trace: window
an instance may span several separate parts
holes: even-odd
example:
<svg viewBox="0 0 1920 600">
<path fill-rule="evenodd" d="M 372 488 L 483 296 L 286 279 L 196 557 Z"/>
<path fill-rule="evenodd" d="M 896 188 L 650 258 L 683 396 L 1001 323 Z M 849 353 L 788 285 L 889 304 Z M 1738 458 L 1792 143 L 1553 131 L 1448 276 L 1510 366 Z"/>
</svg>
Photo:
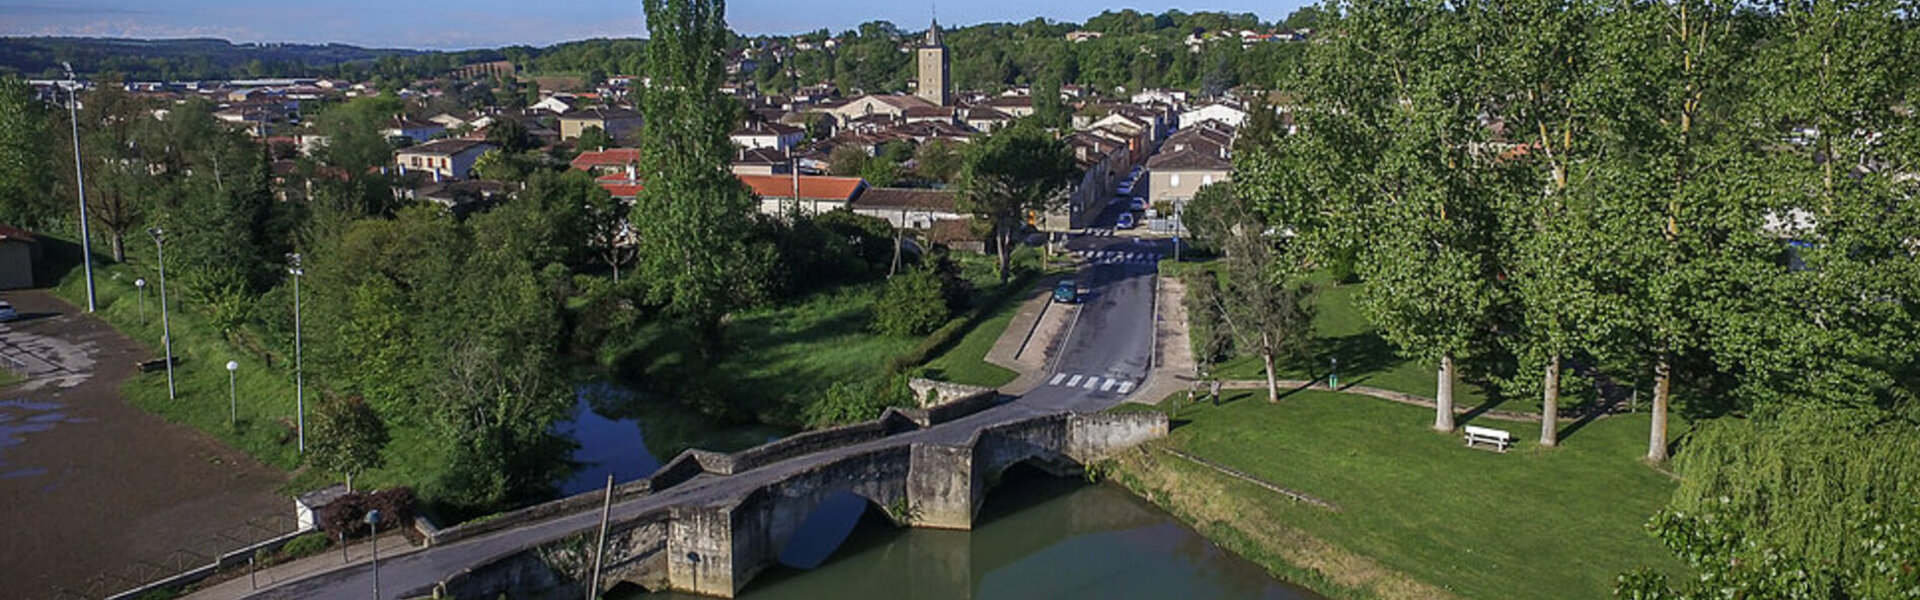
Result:
<svg viewBox="0 0 1920 600">
<path fill-rule="evenodd" d="M 1203 180 L 1202 185 L 1211 185 L 1213 182 L 1213 177 L 1211 174 L 1203 175 Z"/>
<path fill-rule="evenodd" d="M 1181 185 L 1180 180 L 1180 174 L 1171 174 L 1170 177 L 1170 187 L 1177 187 Z"/>
</svg>

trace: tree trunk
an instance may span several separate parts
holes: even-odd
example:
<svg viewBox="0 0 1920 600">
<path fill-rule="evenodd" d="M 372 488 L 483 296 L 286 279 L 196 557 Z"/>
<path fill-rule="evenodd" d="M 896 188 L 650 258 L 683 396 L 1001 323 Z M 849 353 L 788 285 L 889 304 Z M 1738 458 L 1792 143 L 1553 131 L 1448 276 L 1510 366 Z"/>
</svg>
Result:
<svg viewBox="0 0 1920 600">
<path fill-rule="evenodd" d="M 1551 358 L 1545 374 L 1544 384 L 1540 445 L 1548 447 L 1557 446 L 1557 415 L 1560 393 L 1561 355 L 1555 352 Z"/>
<path fill-rule="evenodd" d="M 1655 367 L 1655 383 L 1648 453 L 1647 458 L 1650 462 L 1663 463 L 1669 458 L 1667 447 L 1667 414 L 1669 406 L 1671 379 L 1671 358 L 1663 353 Z"/>
<path fill-rule="evenodd" d="M 125 262 L 124 239 L 120 233 L 115 232 L 109 234 L 110 241 L 110 245 L 114 262 L 121 263 Z"/>
<path fill-rule="evenodd" d="M 1263 348 L 1262 356 L 1264 364 L 1269 403 L 1277 403 L 1279 399 L 1278 388 L 1275 370 L 1275 364 L 1272 346 L 1271 333 L 1262 332 Z"/>
<path fill-rule="evenodd" d="M 1450 432 L 1455 428 L 1453 410 L 1453 358 L 1449 355 L 1443 355 L 1437 377 L 1436 412 L 1434 427 L 1435 431 Z"/>
<path fill-rule="evenodd" d="M 1013 232 L 1003 230 L 997 242 L 997 253 L 999 270 L 999 282 L 1004 284 L 1010 279 L 1010 257 Z"/>
<path fill-rule="evenodd" d="M 345 473 L 345 482 L 346 490 L 349 494 L 353 491 L 352 484 L 352 472 Z"/>
</svg>

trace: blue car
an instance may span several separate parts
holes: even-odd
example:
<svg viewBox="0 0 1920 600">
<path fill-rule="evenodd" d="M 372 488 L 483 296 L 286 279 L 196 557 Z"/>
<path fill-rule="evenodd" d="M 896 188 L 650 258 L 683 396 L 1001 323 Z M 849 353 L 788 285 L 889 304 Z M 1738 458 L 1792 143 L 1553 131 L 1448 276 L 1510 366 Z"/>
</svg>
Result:
<svg viewBox="0 0 1920 600">
<path fill-rule="evenodd" d="M 1133 213 L 1128 212 L 1120 214 L 1116 222 L 1116 229 L 1133 229 L 1137 224 Z"/>
<path fill-rule="evenodd" d="M 1077 302 L 1079 297 L 1079 291 L 1076 283 L 1070 279 L 1060 280 L 1053 293 L 1053 301 L 1060 303 L 1065 303 L 1069 304 Z"/>
</svg>

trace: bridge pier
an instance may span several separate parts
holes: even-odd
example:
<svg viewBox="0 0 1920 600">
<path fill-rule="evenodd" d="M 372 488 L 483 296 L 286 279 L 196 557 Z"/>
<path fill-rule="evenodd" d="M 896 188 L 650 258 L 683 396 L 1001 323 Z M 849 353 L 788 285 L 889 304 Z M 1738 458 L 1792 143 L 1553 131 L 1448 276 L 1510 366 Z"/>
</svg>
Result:
<svg viewBox="0 0 1920 600">
<path fill-rule="evenodd" d="M 944 529 L 969 530 L 985 494 L 985 483 L 974 466 L 973 448 L 956 446 L 914 445 L 912 451 L 907 487 L 908 509 L 907 521 L 911 526 Z"/>
<path fill-rule="evenodd" d="M 731 599 L 758 568 L 742 573 L 733 557 L 740 554 L 735 538 L 737 513 L 732 506 L 676 506 L 672 511 L 668 534 L 666 559 L 669 585 L 672 589 Z"/>
</svg>

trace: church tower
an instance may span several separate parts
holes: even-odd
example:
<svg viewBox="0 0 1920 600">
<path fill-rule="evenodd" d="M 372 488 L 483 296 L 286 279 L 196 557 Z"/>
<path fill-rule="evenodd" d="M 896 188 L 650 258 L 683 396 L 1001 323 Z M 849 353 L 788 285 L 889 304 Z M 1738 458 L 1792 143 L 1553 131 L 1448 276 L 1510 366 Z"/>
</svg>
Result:
<svg viewBox="0 0 1920 600">
<path fill-rule="evenodd" d="M 927 33 L 923 46 L 917 50 L 918 63 L 917 96 L 939 106 L 948 106 L 952 103 L 949 91 L 949 63 L 941 29 L 935 19 Z"/>
</svg>

